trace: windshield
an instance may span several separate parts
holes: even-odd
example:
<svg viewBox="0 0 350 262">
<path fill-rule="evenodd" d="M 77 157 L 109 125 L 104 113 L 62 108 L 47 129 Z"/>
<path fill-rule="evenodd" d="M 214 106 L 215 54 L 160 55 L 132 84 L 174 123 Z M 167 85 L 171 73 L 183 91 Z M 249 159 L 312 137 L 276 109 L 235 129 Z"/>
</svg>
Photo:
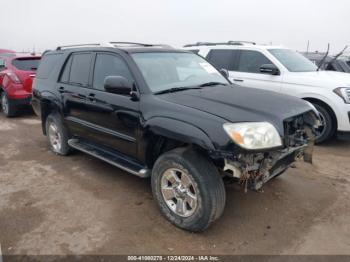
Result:
<svg viewBox="0 0 350 262">
<path fill-rule="evenodd" d="M 294 72 L 308 72 L 315 71 L 317 70 L 317 66 L 309 60 L 302 55 L 292 50 L 288 49 L 269 49 L 268 51 L 286 67 L 289 71 Z"/>
<path fill-rule="evenodd" d="M 215 82 L 225 84 L 229 84 L 229 82 L 209 63 L 199 56 L 191 53 L 153 52 L 155 53 L 136 53 L 132 55 L 136 63 L 140 69 L 146 81 L 152 92 L 160 92 L 172 88 L 180 88 L 199 86 L 211 82 Z"/>
</svg>

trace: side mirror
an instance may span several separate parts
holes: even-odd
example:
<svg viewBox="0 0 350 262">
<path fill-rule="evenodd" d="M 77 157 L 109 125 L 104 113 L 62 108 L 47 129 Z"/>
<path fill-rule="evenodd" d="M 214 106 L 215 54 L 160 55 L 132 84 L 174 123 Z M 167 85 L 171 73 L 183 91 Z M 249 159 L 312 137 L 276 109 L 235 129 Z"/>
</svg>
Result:
<svg viewBox="0 0 350 262">
<path fill-rule="evenodd" d="M 273 64 L 263 64 L 262 66 L 261 64 L 260 71 L 261 73 L 275 75 L 280 75 L 280 72 L 278 68 Z"/>
<path fill-rule="evenodd" d="M 227 69 L 223 68 L 218 71 L 226 78 L 229 78 L 229 71 Z"/>
<path fill-rule="evenodd" d="M 123 95 L 131 95 L 133 85 L 129 80 L 124 77 L 120 76 L 107 76 L 104 81 L 104 87 L 106 91 L 111 93 Z"/>
</svg>

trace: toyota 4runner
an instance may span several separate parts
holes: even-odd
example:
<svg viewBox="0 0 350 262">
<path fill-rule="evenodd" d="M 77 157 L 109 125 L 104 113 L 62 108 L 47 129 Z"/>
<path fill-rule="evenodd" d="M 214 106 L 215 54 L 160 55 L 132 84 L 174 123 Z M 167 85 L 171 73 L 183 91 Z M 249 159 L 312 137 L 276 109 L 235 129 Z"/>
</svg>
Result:
<svg viewBox="0 0 350 262">
<path fill-rule="evenodd" d="M 202 57 L 187 51 L 174 49 L 168 46 L 113 42 L 107 44 L 59 47 L 55 50 L 45 52 L 34 82 L 32 105 L 36 113 L 41 117 L 43 133 L 47 136 L 52 151 L 60 155 L 66 155 L 74 148 L 98 158 L 139 177 L 151 177 L 152 192 L 162 214 L 176 226 L 191 231 L 203 231 L 222 214 L 225 204 L 224 177 L 236 181 L 246 188 L 259 190 L 264 183 L 281 174 L 298 158 L 311 161 L 314 132 L 318 122 L 317 111 L 307 102 L 296 98 L 267 91 L 245 88 L 234 85 Z"/>
</svg>

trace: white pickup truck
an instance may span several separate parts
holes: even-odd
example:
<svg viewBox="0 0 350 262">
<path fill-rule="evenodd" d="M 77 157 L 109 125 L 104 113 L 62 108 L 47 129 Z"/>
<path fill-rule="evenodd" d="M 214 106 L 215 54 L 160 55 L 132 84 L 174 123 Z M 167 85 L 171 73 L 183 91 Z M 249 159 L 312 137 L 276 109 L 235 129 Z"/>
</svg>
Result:
<svg viewBox="0 0 350 262">
<path fill-rule="evenodd" d="M 230 41 L 225 43 L 201 43 L 186 45 L 184 49 L 194 52 L 204 57 L 219 69 L 226 69 L 230 80 L 234 83 L 248 87 L 259 88 L 282 93 L 299 97 L 310 102 L 316 107 L 320 114 L 322 124 L 318 130 L 316 142 L 320 143 L 332 138 L 336 133 L 339 138 L 348 140 L 350 137 L 350 74 L 330 71 L 318 71 L 316 66 L 310 61 L 298 53 L 290 49 L 280 46 L 258 45 L 251 42 Z"/>
</svg>

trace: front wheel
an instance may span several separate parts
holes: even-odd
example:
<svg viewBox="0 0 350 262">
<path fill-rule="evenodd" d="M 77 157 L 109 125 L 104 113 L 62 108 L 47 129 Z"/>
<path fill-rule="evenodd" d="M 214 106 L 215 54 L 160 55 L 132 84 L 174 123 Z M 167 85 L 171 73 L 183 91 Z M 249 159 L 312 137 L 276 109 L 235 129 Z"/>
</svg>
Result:
<svg viewBox="0 0 350 262">
<path fill-rule="evenodd" d="M 209 159 L 193 150 L 188 148 L 179 148 L 168 152 L 161 156 L 155 163 L 152 173 L 152 188 L 153 194 L 162 213 L 169 221 L 178 227 L 194 232 L 203 231 L 214 221 L 220 217 L 224 210 L 226 195 L 223 181 L 219 174 L 217 169 Z"/>
<path fill-rule="evenodd" d="M 316 137 L 315 141 L 318 145 L 319 144 L 328 140 L 334 136 L 336 129 L 336 125 L 329 110 L 327 109 L 323 106 L 315 103 L 314 105 L 315 107 L 318 111 L 320 115 L 321 121 L 321 125 L 316 131 Z"/>
<path fill-rule="evenodd" d="M 1 104 L 2 110 L 6 117 L 12 117 L 16 116 L 17 110 L 15 106 L 11 100 L 8 97 L 7 93 L 4 90 L 1 94 Z"/>
</svg>

